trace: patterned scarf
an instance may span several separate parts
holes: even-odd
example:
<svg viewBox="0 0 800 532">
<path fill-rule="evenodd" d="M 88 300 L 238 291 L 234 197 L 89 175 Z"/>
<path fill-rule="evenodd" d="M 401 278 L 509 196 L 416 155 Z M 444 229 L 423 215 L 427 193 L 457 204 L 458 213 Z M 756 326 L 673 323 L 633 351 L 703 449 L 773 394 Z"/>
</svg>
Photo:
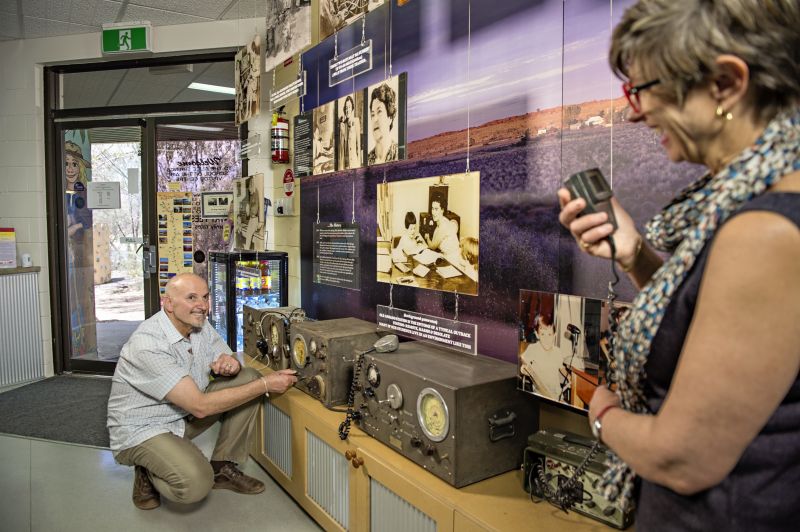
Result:
<svg viewBox="0 0 800 532">
<path fill-rule="evenodd" d="M 622 406 L 626 410 L 637 413 L 649 413 L 644 394 L 645 368 L 651 345 L 673 295 L 683 282 L 699 255 L 721 225 L 745 203 L 763 193 L 783 176 L 800 169 L 800 108 L 781 113 L 770 122 L 755 144 L 745 150 L 725 168 L 714 175 L 706 174 L 685 189 L 660 213 L 647 224 L 647 238 L 657 249 L 673 253 L 656 272 L 635 298 L 631 309 L 620 324 L 614 356 L 616 367 L 614 371 Z M 602 482 L 605 495 L 610 501 L 622 496 L 622 504 L 625 508 L 632 500 L 635 472 L 614 454 Z"/>
</svg>

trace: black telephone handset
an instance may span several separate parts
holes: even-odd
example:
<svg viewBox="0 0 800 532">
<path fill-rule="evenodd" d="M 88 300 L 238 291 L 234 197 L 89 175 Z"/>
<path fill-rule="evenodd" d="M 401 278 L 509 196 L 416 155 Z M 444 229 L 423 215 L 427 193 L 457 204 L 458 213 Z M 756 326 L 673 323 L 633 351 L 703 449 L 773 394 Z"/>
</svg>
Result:
<svg viewBox="0 0 800 532">
<path fill-rule="evenodd" d="M 608 215 L 608 220 L 616 230 L 618 226 L 616 221 L 611 203 L 613 193 L 602 173 L 598 168 L 593 168 L 570 175 L 565 181 L 564 185 L 570 193 L 572 199 L 583 198 L 586 202 L 586 206 L 581 214 L 589 214 L 597 212 L 606 212 Z"/>
</svg>

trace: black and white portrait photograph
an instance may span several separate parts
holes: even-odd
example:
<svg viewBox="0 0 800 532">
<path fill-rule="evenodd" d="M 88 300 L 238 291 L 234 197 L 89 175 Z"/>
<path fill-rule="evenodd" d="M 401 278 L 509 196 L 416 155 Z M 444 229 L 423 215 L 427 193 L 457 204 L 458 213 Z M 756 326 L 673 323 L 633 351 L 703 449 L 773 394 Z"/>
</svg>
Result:
<svg viewBox="0 0 800 532">
<path fill-rule="evenodd" d="M 587 409 L 596 387 L 607 384 L 608 367 L 611 362 L 609 347 L 609 309 L 607 301 L 570 295 L 520 289 L 519 326 L 519 388 L 546 399 L 582 410 Z M 620 305 L 620 310 L 624 311 L 625 307 Z"/>
<path fill-rule="evenodd" d="M 381 6 L 387 0 L 320 0 L 320 40 L 324 39 L 358 19 L 369 11 Z"/>
<path fill-rule="evenodd" d="M 265 249 L 265 223 L 264 200 L 264 174 L 256 174 L 255 175 L 237 179 L 234 182 L 234 248 L 238 250 L 255 250 L 259 251 Z"/>
<path fill-rule="evenodd" d="M 335 123 L 336 119 L 335 112 L 335 100 L 316 108 L 313 111 L 313 174 L 318 175 L 335 171 Z"/>
<path fill-rule="evenodd" d="M 236 91 L 235 100 L 235 125 L 240 125 L 260 112 L 261 78 L 261 37 L 258 35 L 237 53 L 234 62 L 235 67 L 234 82 Z"/>
<path fill-rule="evenodd" d="M 265 66 L 264 70 L 268 71 L 281 64 L 284 60 L 308 46 L 311 42 L 311 0 L 266 0 L 266 37 L 264 45 Z"/>
<path fill-rule="evenodd" d="M 400 153 L 400 146 L 405 144 L 404 134 L 405 128 L 405 94 L 400 88 L 406 84 L 401 83 L 401 76 L 395 76 L 367 88 L 367 146 L 368 150 L 367 164 L 371 165 L 394 161 L 404 158 Z"/>
<path fill-rule="evenodd" d="M 337 132 L 337 170 L 347 170 L 362 167 L 365 153 L 363 144 L 364 122 L 363 106 L 364 102 L 364 90 L 345 96 L 337 100 Z"/>
<path fill-rule="evenodd" d="M 377 240 L 377 281 L 477 296 L 479 280 L 479 206 L 480 178 L 479 171 L 378 184 L 377 196 L 378 235 Z"/>
</svg>

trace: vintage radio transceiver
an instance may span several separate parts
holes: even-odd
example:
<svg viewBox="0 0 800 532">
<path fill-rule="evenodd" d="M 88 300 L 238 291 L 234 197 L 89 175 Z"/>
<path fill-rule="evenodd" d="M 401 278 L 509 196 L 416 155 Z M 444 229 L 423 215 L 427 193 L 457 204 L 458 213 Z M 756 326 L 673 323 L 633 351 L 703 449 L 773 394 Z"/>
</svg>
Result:
<svg viewBox="0 0 800 532">
<path fill-rule="evenodd" d="M 264 362 L 272 369 L 285 369 L 289 367 L 290 351 L 290 324 L 305 321 L 306 315 L 303 309 L 296 306 L 261 308 L 244 305 L 244 350 L 247 355 Z"/>
<path fill-rule="evenodd" d="M 605 462 L 609 457 L 607 448 L 601 445 L 595 454 L 590 453 L 594 440 L 562 431 L 541 430 L 529 436 L 523 459 L 523 475 L 524 489 L 535 497 L 545 498 L 567 485 L 566 489 L 574 491 L 576 503 L 571 509 L 609 525 L 621 529 L 628 527 L 633 521 L 633 511 L 621 511 L 619 503 L 611 503 L 603 497 L 598 486 L 599 481 L 606 469 Z M 571 487 L 567 482 L 574 476 L 579 467 L 578 477 Z"/>
<path fill-rule="evenodd" d="M 530 400 L 516 389 L 517 368 L 513 364 L 486 357 L 456 353 L 419 342 L 401 343 L 396 352 L 367 354 L 362 358 L 363 369 L 357 370 L 360 406 L 356 416 L 361 429 L 455 487 L 461 487 L 519 467 L 528 434 L 538 426 L 538 415 Z"/>
<path fill-rule="evenodd" d="M 354 318 L 343 318 L 328 320 L 299 322 L 291 324 L 291 362 L 290 367 L 297 370 L 298 381 L 295 387 L 318 399 L 327 407 L 346 404 L 351 385 L 353 372 L 353 363 L 359 354 L 372 348 L 374 344 L 384 333 L 379 333 L 377 324 Z"/>
</svg>

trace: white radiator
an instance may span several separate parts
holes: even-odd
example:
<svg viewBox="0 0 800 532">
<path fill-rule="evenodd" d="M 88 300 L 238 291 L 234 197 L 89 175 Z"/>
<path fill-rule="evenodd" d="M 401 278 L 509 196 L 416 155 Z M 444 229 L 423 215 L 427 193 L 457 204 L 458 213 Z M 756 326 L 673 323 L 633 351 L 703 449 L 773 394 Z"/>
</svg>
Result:
<svg viewBox="0 0 800 532">
<path fill-rule="evenodd" d="M 437 528 L 436 523 L 428 516 L 371 477 L 370 482 L 370 532 L 436 532 Z"/>
<path fill-rule="evenodd" d="M 43 352 L 38 287 L 38 272 L 0 275 L 0 387 L 11 385 L 44 377 Z"/>
<path fill-rule="evenodd" d="M 345 529 L 349 529 L 349 463 L 343 455 L 310 432 L 306 430 L 307 438 L 307 494 L 313 500 L 331 517 Z"/>
<path fill-rule="evenodd" d="M 264 429 L 265 455 L 270 459 L 272 463 L 288 477 L 292 478 L 292 427 L 291 418 L 279 409 L 271 404 L 268 399 L 264 399 L 264 414 L 263 425 Z"/>
</svg>

